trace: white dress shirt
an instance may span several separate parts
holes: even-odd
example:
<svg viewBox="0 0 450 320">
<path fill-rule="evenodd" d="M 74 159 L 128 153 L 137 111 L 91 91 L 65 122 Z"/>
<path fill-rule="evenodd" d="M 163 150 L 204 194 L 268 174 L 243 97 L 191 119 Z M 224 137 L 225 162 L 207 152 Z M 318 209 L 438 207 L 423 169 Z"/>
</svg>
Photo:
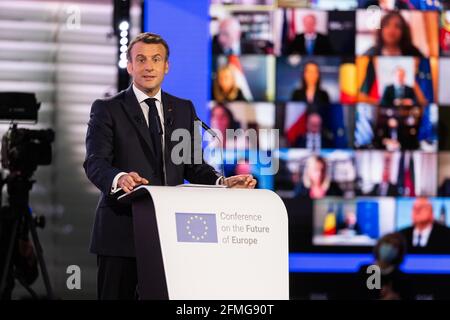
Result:
<svg viewBox="0 0 450 320">
<path fill-rule="evenodd" d="M 316 40 L 317 36 L 317 33 L 306 33 L 304 34 L 305 40 L 313 41 Z"/>
<path fill-rule="evenodd" d="M 145 93 L 139 89 L 133 84 L 132 87 L 134 93 L 137 99 L 143 113 L 147 126 L 149 126 L 149 118 L 148 120 L 149 107 L 146 103 L 145 100 L 149 98 L 153 98 L 156 99 L 155 104 L 157 108 L 158 114 L 160 118 L 162 130 L 163 131 L 162 140 L 163 164 L 163 172 L 165 176 L 164 153 L 164 134 L 165 130 L 164 123 L 164 116 L 162 102 L 161 93 L 161 89 L 152 97 L 149 96 Z M 122 172 L 115 176 L 113 180 L 111 189 L 111 193 L 115 193 L 121 189 L 117 185 L 119 178 L 128 173 Z"/>
<path fill-rule="evenodd" d="M 133 84 L 132 87 L 134 93 L 139 103 L 146 121 L 148 127 L 149 123 L 148 116 L 149 110 L 149 106 L 145 103 L 145 99 L 152 98 L 156 99 L 155 103 L 157 108 L 159 117 L 160 117 L 162 128 L 163 133 L 162 138 L 163 165 L 163 172 L 166 177 L 165 165 L 164 150 L 165 143 L 164 145 L 164 132 L 165 132 L 163 108 L 161 94 L 161 89 L 157 92 L 155 96 L 150 97 L 145 93 L 139 89 Z M 115 176 L 112 183 L 111 189 L 111 193 L 113 194 L 121 190 L 117 185 L 119 178 L 128 173 L 124 172 L 121 172 Z M 222 176 L 216 180 L 216 185 L 220 185 Z"/>
<path fill-rule="evenodd" d="M 240 41 L 239 41 L 235 43 L 234 43 L 231 49 L 232 51 L 231 55 L 241 55 L 241 50 Z"/>
<path fill-rule="evenodd" d="M 306 148 L 313 151 L 316 151 L 321 149 L 321 134 L 319 133 L 307 133 L 306 138 Z"/>
</svg>

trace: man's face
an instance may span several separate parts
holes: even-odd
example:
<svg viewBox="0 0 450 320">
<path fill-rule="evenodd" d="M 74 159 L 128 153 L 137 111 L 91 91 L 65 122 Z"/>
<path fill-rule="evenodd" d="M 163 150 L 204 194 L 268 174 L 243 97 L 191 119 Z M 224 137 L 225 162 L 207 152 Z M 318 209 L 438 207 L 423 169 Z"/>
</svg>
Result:
<svg viewBox="0 0 450 320">
<path fill-rule="evenodd" d="M 165 47 L 161 44 L 147 44 L 143 42 L 137 42 L 132 48 L 130 53 L 131 57 L 131 61 L 128 61 L 127 68 L 128 73 L 132 76 L 134 84 L 141 90 L 149 94 L 156 94 L 160 88 L 165 75 L 168 71 L 167 53 Z"/>
<path fill-rule="evenodd" d="M 314 113 L 310 115 L 309 114 L 307 121 L 307 131 L 310 133 L 320 133 L 321 131 L 322 125 L 322 121 L 320 115 Z"/>
<path fill-rule="evenodd" d="M 312 15 L 308 15 L 303 18 L 304 33 L 315 33 L 316 31 L 316 18 Z"/>
<path fill-rule="evenodd" d="M 425 198 L 418 198 L 415 202 L 413 206 L 412 213 L 412 219 L 414 226 L 424 228 L 432 224 L 434 219 L 433 215 L 433 211 L 431 203 Z"/>
<path fill-rule="evenodd" d="M 400 68 L 396 70 L 396 78 L 397 84 L 402 85 L 404 85 L 405 81 L 405 70 L 404 70 Z"/>
<path fill-rule="evenodd" d="M 219 24 L 218 40 L 223 49 L 228 50 L 228 49 L 232 49 L 234 45 L 240 41 L 241 33 L 238 26 L 237 27 L 236 23 L 231 20 L 224 20 Z"/>
<path fill-rule="evenodd" d="M 211 116 L 211 127 L 218 130 L 223 133 L 230 127 L 230 120 L 227 114 L 223 108 L 222 107 L 218 107 L 213 109 Z"/>
</svg>

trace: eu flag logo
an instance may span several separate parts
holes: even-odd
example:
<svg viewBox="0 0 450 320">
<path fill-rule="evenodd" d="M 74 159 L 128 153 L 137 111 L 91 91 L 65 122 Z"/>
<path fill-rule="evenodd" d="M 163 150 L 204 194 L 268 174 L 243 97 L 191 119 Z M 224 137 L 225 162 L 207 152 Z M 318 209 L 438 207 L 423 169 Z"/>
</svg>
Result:
<svg viewBox="0 0 450 320">
<path fill-rule="evenodd" d="M 216 243 L 218 242 L 217 237 L 217 232 L 216 215 L 214 214 L 181 213 L 176 213 L 176 218 L 177 238 L 178 242 L 193 242 Z"/>
</svg>

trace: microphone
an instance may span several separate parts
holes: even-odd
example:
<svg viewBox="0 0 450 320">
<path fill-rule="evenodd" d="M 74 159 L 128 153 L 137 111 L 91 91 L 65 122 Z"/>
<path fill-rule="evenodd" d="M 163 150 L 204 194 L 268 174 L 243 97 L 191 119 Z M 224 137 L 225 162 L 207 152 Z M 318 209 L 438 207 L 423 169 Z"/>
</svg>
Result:
<svg viewBox="0 0 450 320">
<path fill-rule="evenodd" d="M 219 142 L 221 142 L 220 139 L 216 133 L 204 122 L 196 116 L 195 117 L 195 121 L 199 121 L 201 125 L 204 130 L 210 133 L 210 135 L 219 140 Z"/>
<path fill-rule="evenodd" d="M 223 148 L 222 142 L 221 140 L 217 134 L 204 122 L 196 115 L 195 116 L 194 120 L 200 122 L 201 125 L 203 129 L 207 132 L 214 138 L 218 140 L 220 148 L 221 162 L 221 166 L 220 164 L 221 169 L 221 173 L 223 178 L 225 179 L 224 166 L 223 161 L 224 163 Z"/>
</svg>

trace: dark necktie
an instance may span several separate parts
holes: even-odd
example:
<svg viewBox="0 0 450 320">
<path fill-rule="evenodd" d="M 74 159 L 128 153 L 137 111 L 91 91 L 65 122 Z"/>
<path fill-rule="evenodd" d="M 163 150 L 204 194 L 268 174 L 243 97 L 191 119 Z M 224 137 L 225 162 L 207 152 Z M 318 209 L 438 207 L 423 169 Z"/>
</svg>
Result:
<svg viewBox="0 0 450 320">
<path fill-rule="evenodd" d="M 155 101 L 155 98 L 149 98 L 145 100 L 145 101 L 149 108 L 148 115 L 149 131 L 155 152 L 156 158 L 156 172 L 158 172 L 161 178 L 162 184 L 163 185 L 165 184 L 164 177 L 163 169 L 162 142 L 161 140 L 163 132 L 162 131 L 162 127 Z"/>
</svg>

